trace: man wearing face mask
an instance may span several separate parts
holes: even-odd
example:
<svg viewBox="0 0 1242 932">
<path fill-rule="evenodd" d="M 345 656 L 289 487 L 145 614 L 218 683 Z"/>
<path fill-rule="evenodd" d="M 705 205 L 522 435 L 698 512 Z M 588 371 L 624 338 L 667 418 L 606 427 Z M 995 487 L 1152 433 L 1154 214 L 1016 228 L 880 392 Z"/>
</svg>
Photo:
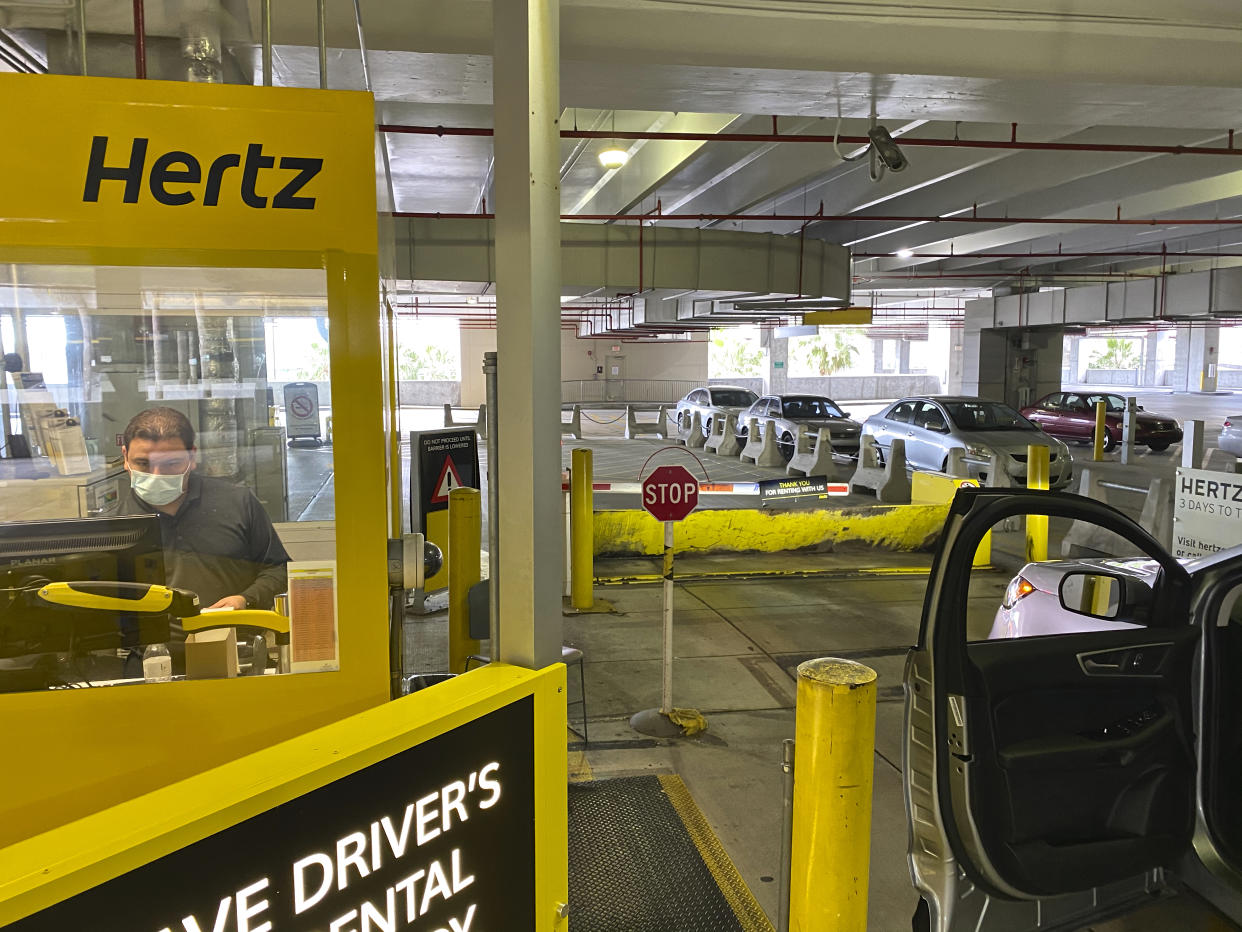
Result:
<svg viewBox="0 0 1242 932">
<path fill-rule="evenodd" d="M 197 592 L 202 607 L 272 609 L 274 596 L 287 590 L 286 563 L 290 560 L 266 512 L 249 489 L 218 478 L 200 476 L 196 471 L 195 433 L 188 419 L 174 408 L 158 407 L 144 410 L 131 419 L 123 435 L 123 462 L 130 475 L 131 489 L 122 499 L 121 515 L 159 514 L 163 536 L 167 584 Z"/>
</svg>

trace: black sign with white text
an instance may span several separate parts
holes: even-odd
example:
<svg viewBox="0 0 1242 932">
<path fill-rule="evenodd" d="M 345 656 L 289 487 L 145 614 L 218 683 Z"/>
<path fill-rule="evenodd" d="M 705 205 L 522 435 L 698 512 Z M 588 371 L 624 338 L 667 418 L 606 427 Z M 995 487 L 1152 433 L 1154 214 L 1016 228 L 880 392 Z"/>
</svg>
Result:
<svg viewBox="0 0 1242 932">
<path fill-rule="evenodd" d="M 534 699 L 528 696 L 485 716 L 247 820 L 6 927 L 11 932 L 395 932 L 488 932 L 534 928 Z"/>
<path fill-rule="evenodd" d="M 426 516 L 429 512 L 448 509 L 448 492 L 457 487 L 480 489 L 480 472 L 476 431 L 471 427 L 410 432 L 411 463 L 411 530 L 417 532 L 427 533 Z"/>
<path fill-rule="evenodd" d="M 765 500 L 810 495 L 823 495 L 828 494 L 828 485 L 826 477 L 821 476 L 803 478 L 797 477 L 760 481 L 759 486 L 760 498 Z"/>
</svg>

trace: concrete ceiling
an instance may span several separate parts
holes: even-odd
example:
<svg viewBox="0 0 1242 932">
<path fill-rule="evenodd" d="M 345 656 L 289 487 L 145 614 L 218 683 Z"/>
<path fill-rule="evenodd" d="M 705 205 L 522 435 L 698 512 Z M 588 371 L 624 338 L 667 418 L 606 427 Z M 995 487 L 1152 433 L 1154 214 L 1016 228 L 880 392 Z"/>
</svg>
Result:
<svg viewBox="0 0 1242 932">
<path fill-rule="evenodd" d="M 1003 141 L 1015 131 L 1020 141 L 1089 144 L 1223 146 L 1242 112 L 1242 20 L 1234 0 L 1070 0 L 1025 11 L 1004 0 L 909 0 L 903 4 L 836 0 L 561 0 L 563 126 L 607 131 L 769 133 L 777 116 L 781 133 L 831 135 L 864 133 L 873 114 L 897 136 Z M 829 214 L 852 218 L 809 224 L 805 234 L 880 256 L 855 260 L 856 288 L 883 301 L 932 301 L 1004 287 L 1072 284 L 1111 276 L 1237 264 L 1242 253 L 1242 156 L 907 147 L 908 170 L 871 181 L 866 161 L 844 162 L 825 144 L 656 141 L 630 142 L 631 162 L 620 171 L 605 172 L 595 157 L 606 141 L 562 141 L 562 203 L 565 214 L 639 212 L 734 214 Z M 360 0 L 370 77 L 383 124 L 491 126 L 491 4 L 485 0 Z M 387 136 L 398 211 L 477 212 L 490 197 L 492 142 L 487 138 Z M 273 9 L 276 84 L 318 85 L 313 4 Z M 352 3 L 329 0 L 330 86 L 361 89 L 364 81 Z M 228 7 L 224 46 L 242 74 L 257 74 L 258 3 Z M 955 214 L 1059 220 L 1116 217 L 1155 219 L 1150 225 L 865 221 L 867 215 L 944 217 Z M 128 2 L 87 0 L 88 32 L 122 34 Z M 148 2 L 154 36 L 176 37 L 176 4 Z M 696 224 L 796 235 L 800 222 L 749 220 Z M 10 9 L 0 21 L 37 49 L 37 24 Z M 101 52 L 91 73 L 124 73 L 125 60 Z M 1185 226 L 1167 220 L 1232 218 L 1237 224 Z M 1148 251 L 1146 256 L 1072 255 Z"/>
</svg>

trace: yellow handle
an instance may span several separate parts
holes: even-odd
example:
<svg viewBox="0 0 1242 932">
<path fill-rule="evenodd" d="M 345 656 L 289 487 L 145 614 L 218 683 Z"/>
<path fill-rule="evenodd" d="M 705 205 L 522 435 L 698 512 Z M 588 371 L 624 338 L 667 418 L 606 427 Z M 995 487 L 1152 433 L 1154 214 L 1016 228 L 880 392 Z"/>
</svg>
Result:
<svg viewBox="0 0 1242 932">
<path fill-rule="evenodd" d="M 101 611 L 144 613 L 166 613 L 172 605 L 174 594 L 168 587 L 157 585 L 146 586 L 146 591 L 136 598 L 124 598 L 74 587 L 92 585 L 91 583 L 51 582 L 38 589 L 39 599 L 52 605 Z M 141 584 L 115 584 L 136 593 Z"/>
<path fill-rule="evenodd" d="M 188 633 L 216 628 L 241 626 L 246 625 L 264 628 L 282 634 L 288 634 L 290 630 L 290 618 L 273 611 L 252 609 L 212 612 L 181 619 L 182 628 Z"/>
</svg>

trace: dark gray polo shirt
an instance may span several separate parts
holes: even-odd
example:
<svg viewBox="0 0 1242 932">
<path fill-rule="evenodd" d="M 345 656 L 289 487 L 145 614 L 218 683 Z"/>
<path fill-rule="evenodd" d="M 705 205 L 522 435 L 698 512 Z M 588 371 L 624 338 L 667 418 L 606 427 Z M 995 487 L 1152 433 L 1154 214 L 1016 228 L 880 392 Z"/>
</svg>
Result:
<svg viewBox="0 0 1242 932">
<path fill-rule="evenodd" d="M 154 514 L 159 517 L 163 538 L 167 584 L 196 592 L 204 609 L 226 596 L 239 595 L 246 597 L 248 608 L 272 609 L 274 596 L 287 590 L 286 563 L 290 560 L 265 510 L 248 488 L 193 472 L 189 473 L 187 493 L 175 515 L 167 515 L 137 497 L 130 487 L 122 497 L 120 515 Z"/>
</svg>

